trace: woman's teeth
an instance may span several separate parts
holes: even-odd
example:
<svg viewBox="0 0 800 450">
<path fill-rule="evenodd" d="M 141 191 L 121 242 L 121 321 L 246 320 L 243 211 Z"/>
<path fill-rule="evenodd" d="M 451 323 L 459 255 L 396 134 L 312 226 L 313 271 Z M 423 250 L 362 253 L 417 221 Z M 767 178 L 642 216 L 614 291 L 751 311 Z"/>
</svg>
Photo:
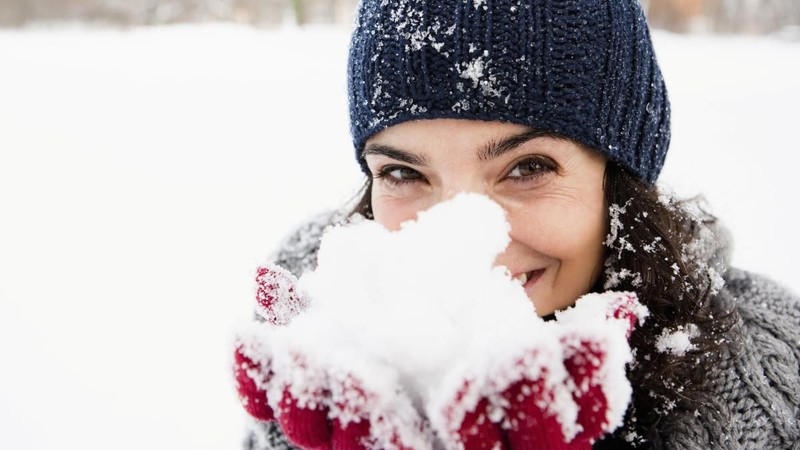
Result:
<svg viewBox="0 0 800 450">
<path fill-rule="evenodd" d="M 521 285 L 524 285 L 528 280 L 528 273 L 523 273 L 519 275 L 514 279 Z"/>
</svg>

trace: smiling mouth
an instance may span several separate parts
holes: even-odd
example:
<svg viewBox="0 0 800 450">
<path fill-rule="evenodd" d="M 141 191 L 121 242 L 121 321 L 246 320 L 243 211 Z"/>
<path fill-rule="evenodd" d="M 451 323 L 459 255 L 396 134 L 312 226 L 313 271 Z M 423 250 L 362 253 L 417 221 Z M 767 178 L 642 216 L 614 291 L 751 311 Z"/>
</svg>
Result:
<svg viewBox="0 0 800 450">
<path fill-rule="evenodd" d="M 523 273 L 513 278 L 518 283 L 525 289 L 532 287 L 541 277 L 545 270 L 546 269 L 538 269 L 532 271 Z"/>
</svg>

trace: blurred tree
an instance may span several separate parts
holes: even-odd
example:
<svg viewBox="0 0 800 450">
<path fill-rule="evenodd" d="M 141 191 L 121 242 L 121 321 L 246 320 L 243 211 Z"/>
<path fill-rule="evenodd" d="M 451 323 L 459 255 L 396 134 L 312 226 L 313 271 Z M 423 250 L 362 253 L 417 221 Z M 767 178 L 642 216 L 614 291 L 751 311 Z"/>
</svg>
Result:
<svg viewBox="0 0 800 450">
<path fill-rule="evenodd" d="M 643 3 L 647 13 L 649 21 L 652 26 L 678 32 L 683 32 L 690 31 L 703 15 L 704 4 L 710 0 L 650 0 L 645 4 Z"/>
<path fill-rule="evenodd" d="M 304 3 L 302 0 L 290 0 L 290 8 L 292 12 L 294 20 L 298 25 L 303 25 L 306 21 Z"/>
<path fill-rule="evenodd" d="M 678 32 L 698 30 L 725 32 L 738 32 L 765 33 L 775 31 L 793 25 L 800 25 L 800 0 L 642 0 L 642 4 L 652 26 Z"/>
<path fill-rule="evenodd" d="M 31 17 L 32 13 L 30 3 L 16 0 L 0 0 L 0 25 L 16 27 L 23 26 L 26 22 L 26 18 Z"/>
</svg>

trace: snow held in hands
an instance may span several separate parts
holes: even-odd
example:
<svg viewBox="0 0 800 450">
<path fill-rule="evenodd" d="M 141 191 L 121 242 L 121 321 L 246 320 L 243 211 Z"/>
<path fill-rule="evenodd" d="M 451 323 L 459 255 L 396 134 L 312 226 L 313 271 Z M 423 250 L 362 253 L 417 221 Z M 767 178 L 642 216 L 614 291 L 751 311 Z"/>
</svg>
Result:
<svg viewBox="0 0 800 450">
<path fill-rule="evenodd" d="M 338 432 L 380 448 L 459 448 L 485 445 L 501 438 L 522 443 L 532 438 L 576 445 L 563 448 L 581 448 L 620 424 L 632 391 L 624 367 L 632 359 L 627 337 L 633 327 L 645 319 L 647 311 L 630 293 L 589 294 L 549 323 L 538 317 L 529 298 L 504 267 L 492 266 L 509 242 L 509 227 L 501 207 L 482 195 L 463 194 L 423 212 L 393 233 L 372 220 L 332 227 L 322 237 L 317 269 L 295 280 L 267 267 L 259 270 L 259 280 L 269 280 L 270 305 L 280 308 L 283 300 L 294 306 L 281 312 L 281 322 L 252 323 L 240 330 L 237 345 L 237 381 L 245 408 L 266 411 L 257 418 L 278 420 L 287 436 L 300 445 L 324 443 Z M 269 320 L 271 311 L 260 301 L 262 314 Z M 259 289 L 259 299 L 263 301 L 265 289 Z"/>
</svg>

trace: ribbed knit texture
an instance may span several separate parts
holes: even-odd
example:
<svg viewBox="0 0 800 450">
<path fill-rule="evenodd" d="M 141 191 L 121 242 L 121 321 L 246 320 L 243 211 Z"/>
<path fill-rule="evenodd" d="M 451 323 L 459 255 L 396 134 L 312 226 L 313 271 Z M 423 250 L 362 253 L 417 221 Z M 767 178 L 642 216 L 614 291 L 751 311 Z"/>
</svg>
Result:
<svg viewBox="0 0 800 450">
<path fill-rule="evenodd" d="M 709 387 L 714 394 L 709 397 L 717 403 L 696 412 L 674 412 L 663 417 L 659 425 L 658 440 L 643 447 L 676 450 L 706 450 L 710 449 L 751 450 L 800 449 L 800 317 L 800 298 L 767 279 L 741 270 L 729 269 L 726 276 L 726 285 L 714 301 L 735 304 L 741 317 L 742 346 L 740 351 L 726 355 L 716 369 L 708 373 Z M 320 238 L 326 224 L 343 219 L 341 215 L 323 214 L 301 227 L 289 237 L 271 259 L 299 276 L 315 267 Z M 286 439 L 274 422 L 256 422 L 243 447 L 250 450 L 289 450 L 294 448 Z M 610 447 L 599 443 L 597 447 L 621 449 L 628 443 L 620 436 Z M 714 259 L 726 252 L 724 248 L 719 252 L 708 253 Z"/>
<path fill-rule="evenodd" d="M 357 158 L 366 172 L 366 166 L 360 155 L 366 140 L 375 133 L 397 123 L 415 119 L 450 118 L 505 121 L 535 127 L 568 137 L 598 151 L 648 182 L 655 182 L 662 167 L 670 139 L 669 106 L 664 82 L 655 58 L 646 22 L 638 0 L 362 0 L 351 44 L 348 72 L 351 130 Z"/>
</svg>

